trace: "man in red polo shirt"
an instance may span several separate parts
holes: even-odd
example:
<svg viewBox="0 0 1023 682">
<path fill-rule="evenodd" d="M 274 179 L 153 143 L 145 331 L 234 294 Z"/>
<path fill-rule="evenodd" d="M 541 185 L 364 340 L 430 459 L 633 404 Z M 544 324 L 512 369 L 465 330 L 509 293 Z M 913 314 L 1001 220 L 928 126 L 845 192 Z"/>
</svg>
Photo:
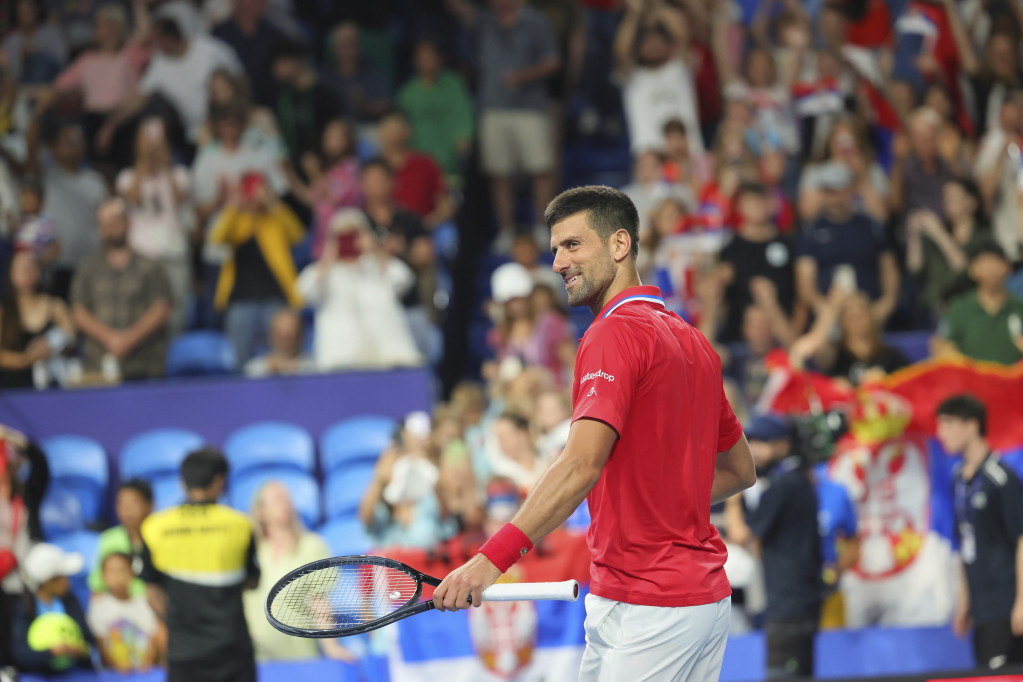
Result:
<svg viewBox="0 0 1023 682">
<path fill-rule="evenodd" d="M 709 519 L 710 507 L 755 483 L 754 464 L 741 428 L 724 397 L 719 358 L 701 333 L 665 309 L 657 287 L 641 286 L 636 268 L 638 213 L 628 197 L 612 188 L 591 186 L 565 191 L 546 210 L 556 270 L 563 278 L 571 305 L 588 305 L 596 317 L 579 347 L 573 390 L 573 422 L 566 448 L 544 473 L 516 516 L 485 544 L 478 555 L 446 577 L 433 597 L 439 610 L 461 609 L 481 604 L 481 593 L 542 537 L 562 524 L 585 497 L 593 519 L 587 536 L 591 557 L 591 584 L 585 625 L 587 644 L 580 681 L 702 680 L 718 678 L 728 629 L 731 590 L 723 569 L 727 551 Z"/>
</svg>

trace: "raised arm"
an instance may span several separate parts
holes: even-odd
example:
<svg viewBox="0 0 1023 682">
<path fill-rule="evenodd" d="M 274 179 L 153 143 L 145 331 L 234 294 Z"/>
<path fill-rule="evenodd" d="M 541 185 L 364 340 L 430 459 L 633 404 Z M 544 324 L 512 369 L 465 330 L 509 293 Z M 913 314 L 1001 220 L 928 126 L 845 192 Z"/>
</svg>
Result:
<svg viewBox="0 0 1023 682">
<path fill-rule="evenodd" d="M 624 14 L 616 34 L 613 47 L 617 70 L 624 77 L 629 75 L 635 66 L 633 51 L 640 23 L 641 13 L 637 2 L 626 2 Z"/>
</svg>

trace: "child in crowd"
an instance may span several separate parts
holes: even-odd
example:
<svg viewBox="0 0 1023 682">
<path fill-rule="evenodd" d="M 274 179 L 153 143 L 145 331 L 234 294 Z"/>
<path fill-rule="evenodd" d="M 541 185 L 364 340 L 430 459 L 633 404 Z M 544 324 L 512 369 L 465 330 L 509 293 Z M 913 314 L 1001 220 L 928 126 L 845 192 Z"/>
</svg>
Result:
<svg viewBox="0 0 1023 682">
<path fill-rule="evenodd" d="M 110 553 L 102 560 L 101 573 L 107 592 L 92 596 L 88 611 L 88 624 L 95 635 L 103 666 L 124 673 L 145 671 L 157 663 L 160 657 L 162 647 L 158 619 L 144 596 L 132 591 L 132 586 L 136 578 L 132 569 L 132 556 L 122 553 Z"/>
<path fill-rule="evenodd" d="M 48 218 L 41 215 L 44 201 L 44 192 L 42 184 L 38 181 L 30 178 L 23 181 L 19 198 L 21 218 L 16 229 L 14 239 L 15 249 L 19 251 L 30 251 L 36 256 L 45 276 L 48 266 L 56 260 L 60 251 L 60 244 L 54 223 Z"/>
<path fill-rule="evenodd" d="M 120 524 L 105 531 L 100 536 L 95 562 L 88 579 L 89 590 L 95 593 L 102 593 L 110 587 L 105 583 L 102 567 L 107 556 L 116 553 L 123 554 L 134 558 L 141 554 L 143 543 L 140 530 L 143 521 L 153 511 L 153 492 L 149 483 L 141 479 L 132 479 L 121 484 L 117 494 L 116 505 L 116 514 Z M 129 587 L 130 593 L 134 596 L 145 596 L 145 586 L 141 579 L 134 579 Z"/>
</svg>

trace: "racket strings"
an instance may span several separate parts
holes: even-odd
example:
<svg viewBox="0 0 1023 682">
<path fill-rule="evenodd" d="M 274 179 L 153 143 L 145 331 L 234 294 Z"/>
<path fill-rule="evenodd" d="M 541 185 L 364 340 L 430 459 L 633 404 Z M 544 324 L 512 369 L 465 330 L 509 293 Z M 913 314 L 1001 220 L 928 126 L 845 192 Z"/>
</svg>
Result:
<svg viewBox="0 0 1023 682">
<path fill-rule="evenodd" d="M 402 571 L 385 566 L 355 563 L 324 567 L 299 576 L 280 591 L 271 602 L 270 609 L 272 616 L 286 626 L 308 630 L 334 630 L 364 625 L 389 615 L 414 599 L 419 585 L 416 579 Z"/>
</svg>

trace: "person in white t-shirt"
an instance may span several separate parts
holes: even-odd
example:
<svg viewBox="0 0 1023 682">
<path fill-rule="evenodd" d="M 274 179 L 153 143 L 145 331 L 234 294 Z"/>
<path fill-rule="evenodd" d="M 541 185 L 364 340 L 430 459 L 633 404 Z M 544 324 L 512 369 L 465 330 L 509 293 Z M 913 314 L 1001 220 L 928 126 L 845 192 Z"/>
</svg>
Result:
<svg viewBox="0 0 1023 682">
<path fill-rule="evenodd" d="M 663 151 L 665 144 L 663 127 L 671 119 L 680 119 L 690 133 L 691 152 L 701 156 L 705 149 L 699 121 L 687 23 L 681 11 L 662 2 L 652 3 L 647 7 L 633 0 L 625 3 L 626 10 L 615 39 L 614 48 L 618 72 L 624 80 L 623 97 L 631 148 L 634 153 L 649 149 Z"/>
<path fill-rule="evenodd" d="M 163 263 L 175 298 L 170 326 L 173 334 L 183 329 L 185 311 L 191 287 L 191 271 L 189 255 L 188 234 L 194 226 L 194 215 L 190 210 L 190 179 L 187 167 L 172 164 L 169 145 L 163 121 L 157 117 L 144 121 L 137 134 L 135 165 L 120 172 L 116 180 L 116 191 L 129 207 L 130 219 L 129 243 L 136 252 Z"/>
<path fill-rule="evenodd" d="M 139 93 L 113 111 L 97 135 L 96 148 L 102 152 L 109 148 L 117 128 L 130 120 L 149 103 L 153 96 L 159 95 L 175 109 L 187 141 L 193 145 L 196 141 L 198 132 L 207 114 L 209 99 L 207 83 L 214 72 L 222 68 L 232 73 L 241 73 L 242 66 L 232 49 L 223 42 L 203 33 L 191 35 L 185 21 L 176 13 L 161 10 L 155 14 L 157 18 L 153 28 L 156 49 L 139 85 Z"/>
<path fill-rule="evenodd" d="M 161 653 L 159 631 L 160 627 L 155 614 L 144 596 L 130 594 L 130 587 L 135 577 L 130 556 L 122 553 L 111 553 L 104 558 L 102 564 L 102 575 L 108 591 L 93 596 L 90 600 L 87 616 L 89 626 L 96 638 L 103 666 L 121 673 L 140 672 L 152 668 L 159 660 Z"/>
</svg>

